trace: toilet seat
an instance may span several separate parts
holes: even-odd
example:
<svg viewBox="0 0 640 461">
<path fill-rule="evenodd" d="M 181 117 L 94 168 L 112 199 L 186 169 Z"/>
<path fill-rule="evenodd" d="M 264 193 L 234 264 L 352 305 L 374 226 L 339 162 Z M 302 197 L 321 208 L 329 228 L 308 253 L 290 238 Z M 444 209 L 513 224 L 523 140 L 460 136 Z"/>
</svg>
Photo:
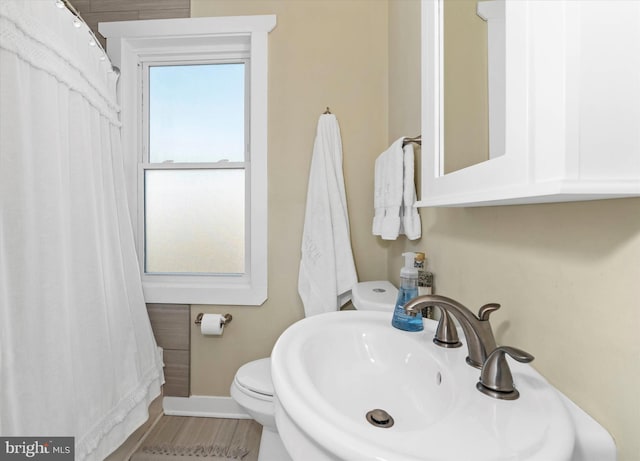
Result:
<svg viewBox="0 0 640 461">
<path fill-rule="evenodd" d="M 234 381 L 237 385 L 239 390 L 248 395 L 263 400 L 273 400 L 274 391 L 271 376 L 271 363 L 270 358 L 264 358 L 247 363 L 240 367 L 235 376 Z"/>
</svg>

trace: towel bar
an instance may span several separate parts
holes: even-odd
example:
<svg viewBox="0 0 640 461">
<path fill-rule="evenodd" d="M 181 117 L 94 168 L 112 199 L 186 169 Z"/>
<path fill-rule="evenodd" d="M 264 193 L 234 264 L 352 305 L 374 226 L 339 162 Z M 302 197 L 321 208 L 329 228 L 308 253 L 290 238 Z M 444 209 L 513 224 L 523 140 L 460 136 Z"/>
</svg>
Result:
<svg viewBox="0 0 640 461">
<path fill-rule="evenodd" d="M 415 143 L 419 145 L 421 145 L 421 135 L 418 135 L 418 136 L 411 138 L 408 137 L 404 139 L 403 143 L 403 147 L 408 144 L 411 143 Z"/>
</svg>

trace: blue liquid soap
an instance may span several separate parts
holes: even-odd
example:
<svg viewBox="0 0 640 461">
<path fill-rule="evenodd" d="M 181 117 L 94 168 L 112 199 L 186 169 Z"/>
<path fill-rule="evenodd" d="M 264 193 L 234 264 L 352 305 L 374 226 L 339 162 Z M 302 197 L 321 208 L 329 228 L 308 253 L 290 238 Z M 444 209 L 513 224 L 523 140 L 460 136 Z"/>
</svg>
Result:
<svg viewBox="0 0 640 461">
<path fill-rule="evenodd" d="M 418 296 L 418 272 L 414 265 L 414 253 L 404 253 L 405 261 L 405 266 L 401 271 L 400 286 L 392 320 L 392 326 L 405 331 L 422 331 L 424 328 L 421 312 L 415 316 L 407 315 L 404 310 L 405 303 Z"/>
</svg>

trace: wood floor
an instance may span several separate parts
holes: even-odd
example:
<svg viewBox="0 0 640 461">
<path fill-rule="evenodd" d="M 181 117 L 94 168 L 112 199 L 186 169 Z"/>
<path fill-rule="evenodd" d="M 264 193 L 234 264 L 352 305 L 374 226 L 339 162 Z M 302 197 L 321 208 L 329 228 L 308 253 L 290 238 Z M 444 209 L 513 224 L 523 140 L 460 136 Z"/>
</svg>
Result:
<svg viewBox="0 0 640 461">
<path fill-rule="evenodd" d="M 262 427 L 251 419 L 227 419 L 171 416 L 163 415 L 161 403 L 154 402 L 150 408 L 150 419 L 140 428 L 117 450 L 108 457 L 105 461 L 184 461 L 197 457 L 204 460 L 213 461 L 240 460 L 245 461 L 257 461 Z"/>
</svg>

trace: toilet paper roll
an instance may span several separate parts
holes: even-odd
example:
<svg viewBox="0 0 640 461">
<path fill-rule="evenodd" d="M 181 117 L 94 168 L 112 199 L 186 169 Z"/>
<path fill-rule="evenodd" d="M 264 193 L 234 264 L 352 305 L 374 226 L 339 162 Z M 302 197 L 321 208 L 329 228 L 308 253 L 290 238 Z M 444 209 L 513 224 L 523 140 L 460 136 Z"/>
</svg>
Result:
<svg viewBox="0 0 640 461">
<path fill-rule="evenodd" d="M 223 320 L 223 316 L 219 314 L 204 314 L 201 321 L 201 334 L 206 336 L 210 335 L 217 336 L 222 335 L 224 329 Z"/>
</svg>

